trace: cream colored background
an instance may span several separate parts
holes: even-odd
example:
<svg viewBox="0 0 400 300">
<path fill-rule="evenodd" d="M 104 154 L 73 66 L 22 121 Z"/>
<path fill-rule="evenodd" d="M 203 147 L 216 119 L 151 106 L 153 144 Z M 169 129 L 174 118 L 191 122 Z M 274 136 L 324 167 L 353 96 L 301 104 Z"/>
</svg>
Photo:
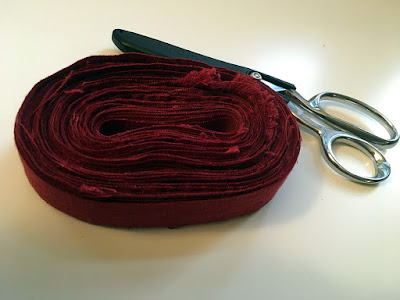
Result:
<svg viewBox="0 0 400 300">
<path fill-rule="evenodd" d="M 53 209 L 38 197 L 26 179 L 13 142 L 13 124 L 16 113 L 25 96 L 36 82 L 83 57 L 96 54 L 119 54 L 110 39 L 113 28 L 121 28 L 147 35 L 214 57 L 254 68 L 294 83 L 306 98 L 326 89 L 343 93 L 362 99 L 380 110 L 400 128 L 398 89 L 400 85 L 400 1 L 393 0 L 318 1 L 314 0 L 244 1 L 103 1 L 27 1 L 2 1 L 0 15 L 0 257 L 0 299 L 374 299 L 400 299 L 400 145 L 386 152 L 393 169 L 390 179 L 376 187 L 360 186 L 333 174 L 321 158 L 318 139 L 304 131 L 302 148 L 297 165 L 274 199 L 265 207 L 253 215 L 222 223 L 185 227 L 174 230 L 164 229 L 138 229 L 126 230 L 106 228 L 83 223 Z"/>
</svg>

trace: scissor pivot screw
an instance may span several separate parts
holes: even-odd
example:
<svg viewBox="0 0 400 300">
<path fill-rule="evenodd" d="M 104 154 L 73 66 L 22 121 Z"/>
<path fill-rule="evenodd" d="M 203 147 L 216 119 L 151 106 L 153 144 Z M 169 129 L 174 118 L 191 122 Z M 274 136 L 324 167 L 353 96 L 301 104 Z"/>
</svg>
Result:
<svg viewBox="0 0 400 300">
<path fill-rule="evenodd" d="M 253 72 L 250 73 L 250 77 L 251 76 L 256 79 L 261 80 L 262 78 L 261 74 L 258 72 L 253 71 Z"/>
</svg>

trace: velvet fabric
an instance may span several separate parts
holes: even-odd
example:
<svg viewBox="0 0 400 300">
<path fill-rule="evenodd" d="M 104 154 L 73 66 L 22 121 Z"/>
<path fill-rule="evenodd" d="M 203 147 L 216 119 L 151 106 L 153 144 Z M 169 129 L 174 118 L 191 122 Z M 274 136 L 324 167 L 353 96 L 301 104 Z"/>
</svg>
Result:
<svg viewBox="0 0 400 300">
<path fill-rule="evenodd" d="M 254 212 L 267 203 L 275 194 L 294 166 L 300 149 L 300 135 L 295 119 L 279 95 L 253 77 L 221 68 L 215 68 L 200 62 L 129 53 L 115 56 L 94 56 L 83 59 L 37 83 L 27 96 L 20 109 L 15 122 L 15 141 L 29 181 L 40 196 L 52 206 L 76 218 L 95 224 L 126 227 L 163 226 L 175 226 L 224 220 Z"/>
</svg>

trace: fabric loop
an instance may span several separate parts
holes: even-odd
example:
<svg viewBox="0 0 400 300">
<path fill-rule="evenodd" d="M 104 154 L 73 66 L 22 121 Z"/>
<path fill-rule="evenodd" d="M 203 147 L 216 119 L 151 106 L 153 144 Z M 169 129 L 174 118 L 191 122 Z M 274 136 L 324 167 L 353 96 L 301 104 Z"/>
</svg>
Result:
<svg viewBox="0 0 400 300">
<path fill-rule="evenodd" d="M 286 178 L 296 162 L 300 147 L 299 129 L 294 118 L 280 96 L 262 83 L 247 75 L 189 60 L 164 58 L 133 53 L 114 56 L 94 56 L 83 59 L 37 83 L 25 99 L 16 118 L 15 129 L 15 141 L 29 181 L 40 196 L 52 206 L 74 217 L 95 224 L 128 227 L 159 226 L 175 226 L 224 220 L 254 212 L 267 203 L 275 194 Z"/>
</svg>

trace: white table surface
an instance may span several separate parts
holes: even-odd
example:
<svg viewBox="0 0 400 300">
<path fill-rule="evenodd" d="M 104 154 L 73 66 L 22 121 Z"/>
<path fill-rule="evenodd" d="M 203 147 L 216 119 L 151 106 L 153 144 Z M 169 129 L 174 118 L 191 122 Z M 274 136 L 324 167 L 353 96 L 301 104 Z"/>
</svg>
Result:
<svg viewBox="0 0 400 300">
<path fill-rule="evenodd" d="M 225 222 L 184 227 L 173 230 L 164 228 L 123 230 L 91 225 L 72 218 L 50 207 L 36 194 L 27 181 L 13 141 L 13 125 L 16 113 L 26 95 L 36 82 L 81 58 L 91 55 L 119 53 L 110 39 L 113 28 L 120 28 L 151 36 L 207 55 L 254 68 L 296 84 L 300 93 L 308 98 L 321 91 L 331 90 L 359 98 L 380 110 L 399 127 L 400 47 L 400 2 L 396 0 L 340 0 L 218 1 L 214 0 L 192 1 L 86 1 L 82 0 L 56 1 L 3 1 L 0 13 L 0 187 L 0 299 L 316 299 L 400 299 L 400 146 L 387 150 L 386 155 L 392 166 L 392 174 L 387 181 L 375 187 L 364 186 L 349 182 L 332 172 L 321 157 L 318 139 L 303 130 L 302 150 L 294 170 L 272 201 L 255 214 Z"/>
</svg>

